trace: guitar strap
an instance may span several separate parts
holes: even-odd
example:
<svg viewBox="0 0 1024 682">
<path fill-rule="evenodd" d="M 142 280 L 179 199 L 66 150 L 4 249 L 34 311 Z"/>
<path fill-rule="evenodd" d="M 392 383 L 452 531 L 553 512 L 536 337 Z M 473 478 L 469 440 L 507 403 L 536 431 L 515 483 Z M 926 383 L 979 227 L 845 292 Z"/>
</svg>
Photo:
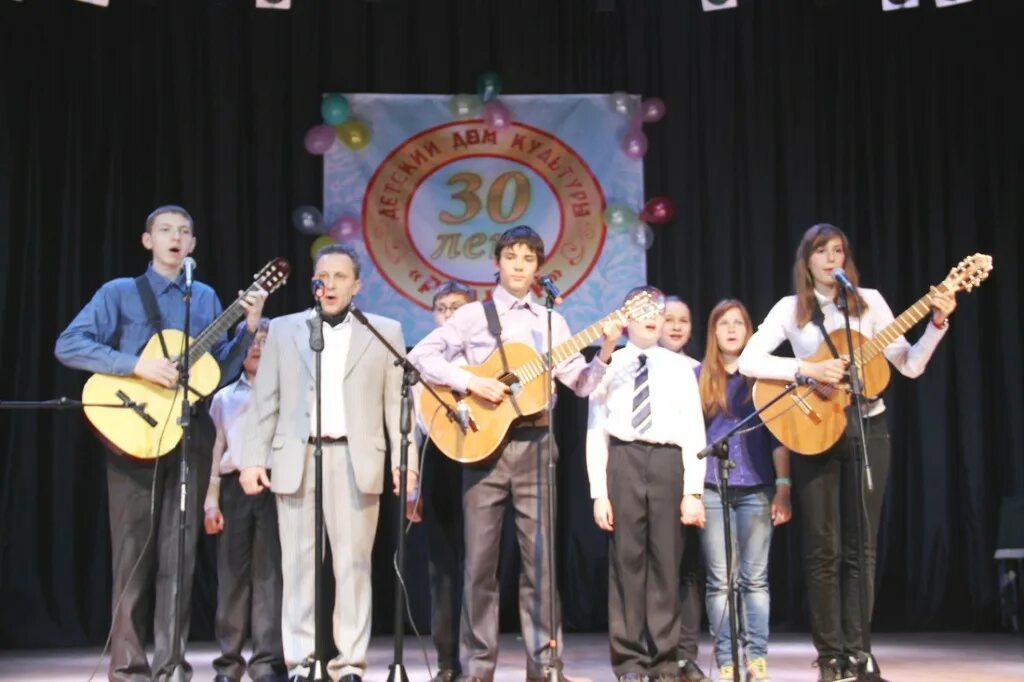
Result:
<svg viewBox="0 0 1024 682">
<path fill-rule="evenodd" d="M 824 316 L 816 297 L 813 299 L 814 307 L 812 314 L 812 322 L 819 328 L 828 347 L 834 359 L 838 359 L 841 355 L 824 326 Z"/>
<path fill-rule="evenodd" d="M 493 298 L 484 302 L 483 305 L 489 331 L 494 338 L 498 348 L 502 363 L 503 370 L 506 375 L 511 376 L 511 374 L 501 336 L 502 328 Z M 522 412 L 518 405 L 514 395 L 510 394 L 510 401 L 518 416 L 522 417 Z"/>
<path fill-rule="evenodd" d="M 166 359 L 171 358 L 163 334 L 163 321 L 156 300 L 154 293 L 145 274 L 135 278 L 135 284 L 144 307 L 147 316 L 147 320 L 149 324 L 158 336 L 163 354 Z"/>
</svg>

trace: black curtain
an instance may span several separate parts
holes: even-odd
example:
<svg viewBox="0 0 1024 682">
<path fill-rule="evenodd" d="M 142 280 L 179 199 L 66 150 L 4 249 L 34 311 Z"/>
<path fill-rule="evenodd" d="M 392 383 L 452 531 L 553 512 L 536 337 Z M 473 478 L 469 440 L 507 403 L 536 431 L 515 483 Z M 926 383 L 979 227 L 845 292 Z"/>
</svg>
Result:
<svg viewBox="0 0 1024 682">
<path fill-rule="evenodd" d="M 716 300 L 728 296 L 744 300 L 757 320 L 790 288 L 790 267 L 798 235 L 813 222 L 831 221 L 849 232 L 864 283 L 880 288 L 897 312 L 918 298 L 962 257 L 977 250 L 995 255 L 996 270 L 978 292 L 962 296 L 949 333 L 921 380 L 894 379 L 887 397 L 895 453 L 880 547 L 878 623 L 881 628 L 993 628 L 999 620 L 993 552 L 999 499 L 1024 490 L 1024 411 L 1022 381 L 1020 194 L 1024 173 L 1021 133 L 1022 2 L 979 0 L 961 6 L 882 13 L 876 0 L 741 1 L 739 9 L 704 13 L 698 0 L 617 1 L 608 13 L 593 0 L 378 0 L 295 0 L 292 11 L 256 11 L 251 0 L 112 0 L 108 10 L 69 0 L 0 1 L 0 400 L 77 396 L 85 377 L 59 366 L 51 356 L 55 337 L 104 280 L 141 272 L 147 260 L 138 240 L 147 211 L 162 203 L 181 202 L 197 216 L 199 275 L 227 300 L 267 259 L 281 254 L 294 264 L 293 283 L 266 305 L 271 316 L 305 306 L 309 240 L 289 227 L 291 208 L 321 199 L 320 160 L 304 153 L 301 136 L 317 119 L 321 92 L 468 93 L 486 68 L 501 73 L 507 93 L 635 92 L 664 98 L 669 115 L 648 129 L 647 196 L 670 195 L 680 208 L 648 254 L 649 281 L 690 301 L 695 317 L 694 355 L 703 352 L 704 319 Z M 109 541 L 102 450 L 77 413 L 0 413 L 0 646 L 49 646 L 103 642 L 109 622 Z M 563 393 L 560 408 L 559 575 L 569 630 L 603 630 L 606 616 L 605 540 L 592 522 L 582 449 L 585 404 Z M 783 627 L 806 625 L 798 533 L 778 532 L 772 562 L 773 616 Z M 394 541 L 393 516 L 384 514 L 376 555 L 375 628 L 385 632 L 391 625 L 389 553 Z M 212 599 L 210 543 L 205 543 L 193 633 L 209 637 Z M 427 623 L 422 539 L 413 531 L 409 568 L 417 621 Z"/>
</svg>

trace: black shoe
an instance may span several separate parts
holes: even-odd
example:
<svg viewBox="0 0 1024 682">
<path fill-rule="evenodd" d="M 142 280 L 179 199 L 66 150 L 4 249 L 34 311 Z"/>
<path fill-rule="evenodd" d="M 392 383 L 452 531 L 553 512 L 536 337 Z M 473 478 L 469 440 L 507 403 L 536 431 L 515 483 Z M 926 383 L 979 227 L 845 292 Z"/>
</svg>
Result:
<svg viewBox="0 0 1024 682">
<path fill-rule="evenodd" d="M 338 682 L 362 682 L 362 678 L 359 674 L 351 673 L 341 677 Z"/>
<path fill-rule="evenodd" d="M 430 682 L 455 682 L 459 676 L 453 669 L 439 669 Z"/>
<path fill-rule="evenodd" d="M 691 660 L 679 661 L 682 665 L 680 666 L 679 677 L 680 682 L 711 682 L 711 680 L 703 671 L 695 661 Z"/>
<path fill-rule="evenodd" d="M 227 675 L 221 674 L 217 674 L 214 678 L 214 682 L 237 682 Z"/>
<path fill-rule="evenodd" d="M 850 675 L 844 668 L 839 659 L 835 658 L 830 658 L 826 659 L 818 659 L 814 664 L 819 670 L 818 682 L 855 682 L 858 678 L 854 675 Z"/>
<path fill-rule="evenodd" d="M 859 682 L 888 682 L 881 675 L 877 661 L 871 653 L 862 652 L 855 655 L 849 656 L 848 674 Z"/>
</svg>

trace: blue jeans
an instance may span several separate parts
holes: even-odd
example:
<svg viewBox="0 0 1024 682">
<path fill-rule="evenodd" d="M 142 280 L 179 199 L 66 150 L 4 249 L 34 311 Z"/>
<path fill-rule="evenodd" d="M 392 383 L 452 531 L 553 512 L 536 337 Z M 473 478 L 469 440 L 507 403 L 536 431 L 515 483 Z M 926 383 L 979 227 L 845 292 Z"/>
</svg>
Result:
<svg viewBox="0 0 1024 682">
<path fill-rule="evenodd" d="M 729 489 L 730 524 L 733 543 L 733 571 L 737 578 L 735 585 L 740 618 L 740 652 L 746 651 L 748 660 L 766 656 L 769 631 L 770 598 L 768 584 L 768 563 L 772 529 L 770 510 L 774 489 L 773 485 Z M 716 663 L 720 666 L 731 662 L 731 644 L 727 602 L 726 557 L 721 496 L 716 489 L 706 488 L 703 497 L 706 513 L 706 526 L 701 535 L 708 576 L 706 603 L 711 632 L 715 645 Z"/>
</svg>

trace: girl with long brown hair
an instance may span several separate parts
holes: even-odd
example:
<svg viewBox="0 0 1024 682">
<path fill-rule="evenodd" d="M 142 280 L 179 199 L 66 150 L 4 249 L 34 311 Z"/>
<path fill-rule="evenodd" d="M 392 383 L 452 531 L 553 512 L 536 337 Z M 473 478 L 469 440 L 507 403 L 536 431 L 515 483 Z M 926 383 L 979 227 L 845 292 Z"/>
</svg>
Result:
<svg viewBox="0 0 1024 682">
<path fill-rule="evenodd" d="M 789 454 L 765 428 L 754 428 L 732 435 L 729 440 L 729 456 L 736 466 L 731 470 L 727 498 L 723 501 L 717 462 L 706 469 L 704 500 L 707 524 L 701 534 L 708 575 L 706 602 L 720 680 L 733 680 L 733 669 L 727 599 L 728 578 L 725 558 L 724 509 L 729 512 L 733 547 L 733 567 L 738 604 L 742 614 L 741 652 L 746 658 L 746 680 L 768 681 L 767 650 L 770 601 L 768 586 L 768 560 L 773 526 L 785 523 L 791 518 L 789 467 Z M 751 395 L 751 383 L 737 371 L 739 357 L 752 333 L 751 319 L 744 305 L 738 300 L 728 299 L 717 303 L 709 317 L 704 359 L 699 371 L 698 383 L 709 443 L 716 441 L 754 411 Z"/>
<path fill-rule="evenodd" d="M 870 615 L 872 611 L 877 532 L 890 461 L 889 437 L 884 415 L 885 405 L 879 396 L 868 396 L 864 407 L 867 451 L 873 471 L 874 487 L 863 499 L 867 520 L 862 548 L 857 545 L 857 517 L 862 508 L 857 457 L 850 441 L 845 435 L 830 449 L 815 457 L 795 457 L 792 463 L 794 488 L 800 503 L 805 545 L 805 562 L 812 635 L 818 655 L 819 680 L 882 680 L 878 666 L 870 651 Z M 837 226 L 823 223 L 807 229 L 797 249 L 793 270 L 795 294 L 781 299 L 766 316 L 739 359 L 740 372 L 751 377 L 791 381 L 802 375 L 823 384 L 837 384 L 846 374 L 847 360 L 839 357 L 817 362 L 806 361 L 824 341 L 822 330 L 829 333 L 845 327 L 843 315 L 836 305 L 837 294 L 836 271 L 841 268 L 858 290 L 850 299 L 851 328 L 870 339 L 895 319 L 883 296 L 875 289 L 859 288 L 859 278 L 847 237 Z M 932 290 L 932 318 L 920 339 L 913 346 L 901 336 L 885 348 L 885 357 L 903 374 L 914 379 L 922 373 L 948 325 L 947 319 L 956 307 L 955 295 Z M 866 608 L 862 610 L 858 554 L 864 549 Z M 786 358 L 771 354 L 784 340 L 789 342 L 797 358 Z"/>
</svg>

